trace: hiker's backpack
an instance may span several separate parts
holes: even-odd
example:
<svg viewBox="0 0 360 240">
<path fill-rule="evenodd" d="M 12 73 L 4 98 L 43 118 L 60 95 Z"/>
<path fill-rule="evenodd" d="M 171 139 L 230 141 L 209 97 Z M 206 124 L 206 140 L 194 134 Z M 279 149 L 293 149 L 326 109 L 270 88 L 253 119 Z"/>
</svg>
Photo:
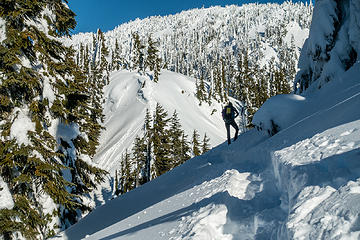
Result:
<svg viewBox="0 0 360 240">
<path fill-rule="evenodd" d="M 230 106 L 226 106 L 223 111 L 223 118 L 226 123 L 231 123 L 229 122 L 233 121 L 234 117 L 235 117 L 235 113 L 232 107 Z"/>
</svg>

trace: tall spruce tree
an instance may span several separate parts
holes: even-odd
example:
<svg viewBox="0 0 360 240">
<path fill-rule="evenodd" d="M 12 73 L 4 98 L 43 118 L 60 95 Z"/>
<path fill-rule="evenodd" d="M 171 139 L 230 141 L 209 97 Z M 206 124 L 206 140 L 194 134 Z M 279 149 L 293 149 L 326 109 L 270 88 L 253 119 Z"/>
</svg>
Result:
<svg viewBox="0 0 360 240">
<path fill-rule="evenodd" d="M 221 70 L 220 68 L 216 66 L 214 70 L 214 95 L 213 95 L 218 101 L 219 102 L 223 102 L 224 100 L 223 95 L 222 78 Z"/>
<path fill-rule="evenodd" d="M 114 71 L 119 71 L 122 64 L 121 55 L 121 49 L 117 39 L 115 39 L 115 48 L 112 54 L 112 59 L 111 70 Z"/>
<path fill-rule="evenodd" d="M 181 151 L 180 160 L 180 164 L 182 164 L 191 158 L 191 147 L 190 142 L 188 142 L 187 138 L 188 136 L 184 133 L 186 132 L 182 131 L 181 142 Z"/>
<path fill-rule="evenodd" d="M 200 77 L 200 79 L 196 81 L 196 97 L 197 97 L 199 101 L 199 105 L 201 106 L 202 102 L 207 100 L 207 92 L 204 79 L 202 78 L 204 77 Z"/>
<path fill-rule="evenodd" d="M 131 169 L 131 158 L 130 154 L 127 149 L 126 149 L 124 154 L 122 155 L 121 160 L 121 176 L 120 181 L 121 187 L 121 191 L 120 191 L 122 194 L 127 192 L 133 189 L 135 186 L 134 176 Z"/>
<path fill-rule="evenodd" d="M 144 65 L 144 70 L 148 69 L 147 68 L 151 71 L 154 71 L 154 82 L 158 82 L 161 69 L 161 59 L 158 55 L 159 50 L 158 49 L 157 44 L 158 46 L 158 42 L 156 42 L 152 39 L 151 35 L 149 35 L 147 43 L 148 47 L 147 48 L 147 53 Z"/>
<path fill-rule="evenodd" d="M 163 108 L 159 103 L 157 103 L 153 118 L 152 139 L 154 158 L 154 164 L 156 176 L 157 177 L 163 174 L 172 168 L 170 154 L 169 156 L 170 149 L 169 140 L 169 136 L 167 128 L 169 119 L 167 118 L 168 116 L 167 112 Z"/>
<path fill-rule="evenodd" d="M 98 31 L 98 36 L 100 51 L 100 62 L 99 66 L 101 74 L 102 81 L 104 86 L 109 84 L 109 75 L 110 65 L 107 59 L 109 56 L 109 52 L 106 42 L 104 34 L 99 28 Z"/>
<path fill-rule="evenodd" d="M 148 68 L 149 68 L 150 71 L 152 71 L 155 69 L 156 65 L 156 61 L 158 57 L 158 50 L 156 46 L 157 42 L 156 42 L 152 39 L 151 34 L 148 38 L 147 44 L 148 44 L 147 50 L 147 54 L 145 64 L 145 69 Z"/>
<path fill-rule="evenodd" d="M 82 69 L 85 74 L 86 74 L 87 78 L 89 78 L 90 70 L 90 64 L 91 62 L 89 56 L 89 49 L 88 45 L 86 45 L 83 56 L 84 60 L 83 58 L 83 64 Z"/>
<path fill-rule="evenodd" d="M 210 146 L 209 141 L 210 143 L 210 139 L 206 134 L 205 132 L 204 137 L 202 143 L 201 150 L 201 154 L 203 154 L 210 150 Z"/>
<path fill-rule="evenodd" d="M 139 72 L 143 72 L 144 70 L 144 63 L 145 65 L 144 58 L 144 49 L 145 47 L 141 41 L 140 37 L 138 33 L 134 32 L 132 35 L 132 69 L 137 71 Z"/>
<path fill-rule="evenodd" d="M 221 96 L 222 101 L 227 101 L 228 99 L 229 90 L 229 86 L 226 75 L 225 60 L 223 59 L 222 58 L 220 62 L 221 64 L 221 70 L 220 68 L 221 76 L 221 82 L 222 88 L 221 86 L 222 91 Z"/>
<path fill-rule="evenodd" d="M 146 154 L 145 171 L 144 176 L 145 174 L 145 182 L 149 182 L 151 179 L 151 171 L 152 151 L 152 125 L 151 127 L 152 120 L 151 115 L 149 109 L 146 109 L 146 112 L 144 124 L 144 143 L 146 146 Z"/>
<path fill-rule="evenodd" d="M 145 171 L 146 169 L 146 158 L 147 160 L 146 152 L 147 154 L 146 144 L 144 138 L 140 138 L 138 135 L 135 139 L 132 151 L 133 159 L 133 161 L 132 161 L 135 165 L 135 171 L 134 175 L 135 179 L 135 187 L 137 187 L 145 183 L 146 183 Z"/>
<path fill-rule="evenodd" d="M 107 57 L 109 53 L 107 48 L 105 45 L 105 40 L 102 32 L 99 28 L 96 35 L 93 35 L 93 50 L 91 62 L 88 75 L 89 90 L 91 91 L 91 95 L 90 99 L 92 110 L 90 114 L 92 119 L 96 119 L 100 121 L 100 123 L 104 123 L 104 116 L 102 106 L 105 100 L 104 95 L 103 89 L 105 85 L 109 83 L 109 75 Z M 101 129 L 93 129 L 98 135 Z"/>
<path fill-rule="evenodd" d="M 58 227 L 50 224 L 55 218 L 59 218 L 63 228 L 76 221 L 79 213 L 89 209 L 82 203 L 82 195 L 88 192 L 97 182 L 101 181 L 104 171 L 90 165 L 84 159 L 80 159 L 80 153 L 89 158 L 98 144 L 89 145 L 88 137 L 91 129 L 100 126 L 88 117 L 90 110 L 88 87 L 84 75 L 74 62 L 74 52 L 60 43 L 56 38 L 67 34 L 76 26 L 75 15 L 66 5 L 67 0 L 52 0 L 23 1 L 8 0 L 0 2 L 0 17 L 5 21 L 6 35 L 0 45 L 0 174 L 8 186 L 15 205 L 10 209 L 0 209 L 0 232 L 3 238 L 10 239 L 15 235 L 28 239 L 48 238 L 53 235 Z M 41 205 L 44 199 L 54 202 L 59 208 L 46 213 Z M 62 138 L 62 131 L 73 132 L 73 138 Z M 71 175 L 65 179 L 63 172 L 71 170 Z M 24 134 L 18 136 L 19 126 Z"/>
<path fill-rule="evenodd" d="M 121 190 L 119 182 L 118 174 L 118 170 L 115 170 L 115 178 L 114 183 L 115 195 L 119 195 L 121 192 Z"/>
<path fill-rule="evenodd" d="M 182 131 L 180 121 L 177 113 L 175 109 L 170 120 L 169 139 L 170 155 L 172 163 L 171 162 L 172 167 L 174 167 L 180 165 L 182 161 L 181 160 L 182 151 L 181 140 L 183 133 L 183 129 Z"/>
<path fill-rule="evenodd" d="M 248 122 L 251 124 L 253 116 L 255 113 L 257 109 L 255 104 L 257 91 L 256 86 L 256 82 L 255 78 L 254 71 L 251 66 L 249 59 L 248 50 L 246 50 L 243 55 L 244 56 L 243 61 L 243 68 L 242 66 L 243 72 L 243 76 L 244 88 L 245 88 L 243 92 L 244 96 L 244 101 L 247 108 L 248 116 L 247 114 Z"/>
<path fill-rule="evenodd" d="M 198 156 L 201 155 L 200 144 L 200 142 L 199 137 L 200 137 L 196 129 L 193 131 L 192 140 L 192 152 L 194 156 Z"/>
<path fill-rule="evenodd" d="M 158 83 L 157 82 L 159 81 L 159 77 L 161 72 L 161 66 L 162 62 L 161 58 L 157 57 L 155 62 L 154 77 L 154 82 Z"/>
</svg>

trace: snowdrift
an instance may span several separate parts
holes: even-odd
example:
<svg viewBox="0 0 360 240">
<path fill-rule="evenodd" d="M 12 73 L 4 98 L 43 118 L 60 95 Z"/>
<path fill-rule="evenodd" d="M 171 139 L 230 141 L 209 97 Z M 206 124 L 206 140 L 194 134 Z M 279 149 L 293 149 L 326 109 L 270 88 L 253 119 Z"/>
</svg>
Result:
<svg viewBox="0 0 360 240">
<path fill-rule="evenodd" d="M 252 122 L 257 129 L 266 131 L 270 136 L 274 135 L 282 129 L 284 129 L 297 120 L 302 116 L 298 114 L 301 109 L 307 107 L 304 105 L 306 99 L 300 95 L 292 94 L 285 94 L 281 95 L 277 95 L 267 100 L 261 107 L 254 115 Z"/>
</svg>

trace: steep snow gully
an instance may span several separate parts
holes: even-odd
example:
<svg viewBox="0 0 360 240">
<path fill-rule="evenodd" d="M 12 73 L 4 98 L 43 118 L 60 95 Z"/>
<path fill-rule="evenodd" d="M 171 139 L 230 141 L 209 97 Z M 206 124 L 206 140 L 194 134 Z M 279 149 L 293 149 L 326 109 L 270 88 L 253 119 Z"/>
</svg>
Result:
<svg viewBox="0 0 360 240">
<path fill-rule="evenodd" d="M 277 134 L 270 137 L 264 132 L 253 130 L 243 133 L 232 145 L 222 144 L 203 155 L 192 159 L 180 166 L 149 183 L 142 186 L 99 207 L 78 223 L 59 235 L 57 238 L 72 239 L 163 239 L 194 239 L 198 240 L 221 239 L 356 239 L 360 236 L 360 87 L 357 79 L 360 73 L 359 65 L 343 77 L 347 80 L 329 83 L 320 90 L 306 97 L 305 108 L 300 108 L 297 114 L 302 115 Z"/>
</svg>

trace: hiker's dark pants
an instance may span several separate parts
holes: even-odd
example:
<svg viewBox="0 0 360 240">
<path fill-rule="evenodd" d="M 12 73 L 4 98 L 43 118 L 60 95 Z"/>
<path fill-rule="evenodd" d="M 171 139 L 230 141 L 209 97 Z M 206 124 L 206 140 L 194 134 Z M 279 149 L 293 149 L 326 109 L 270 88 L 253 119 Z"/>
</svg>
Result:
<svg viewBox="0 0 360 240">
<path fill-rule="evenodd" d="M 226 121 L 225 123 L 226 128 L 227 132 L 227 136 L 228 144 L 232 143 L 231 142 L 230 135 L 230 124 L 233 128 L 234 126 L 234 128 L 236 132 L 235 131 L 234 142 L 237 138 L 239 129 L 238 126 L 234 120 L 228 123 Z"/>
</svg>

